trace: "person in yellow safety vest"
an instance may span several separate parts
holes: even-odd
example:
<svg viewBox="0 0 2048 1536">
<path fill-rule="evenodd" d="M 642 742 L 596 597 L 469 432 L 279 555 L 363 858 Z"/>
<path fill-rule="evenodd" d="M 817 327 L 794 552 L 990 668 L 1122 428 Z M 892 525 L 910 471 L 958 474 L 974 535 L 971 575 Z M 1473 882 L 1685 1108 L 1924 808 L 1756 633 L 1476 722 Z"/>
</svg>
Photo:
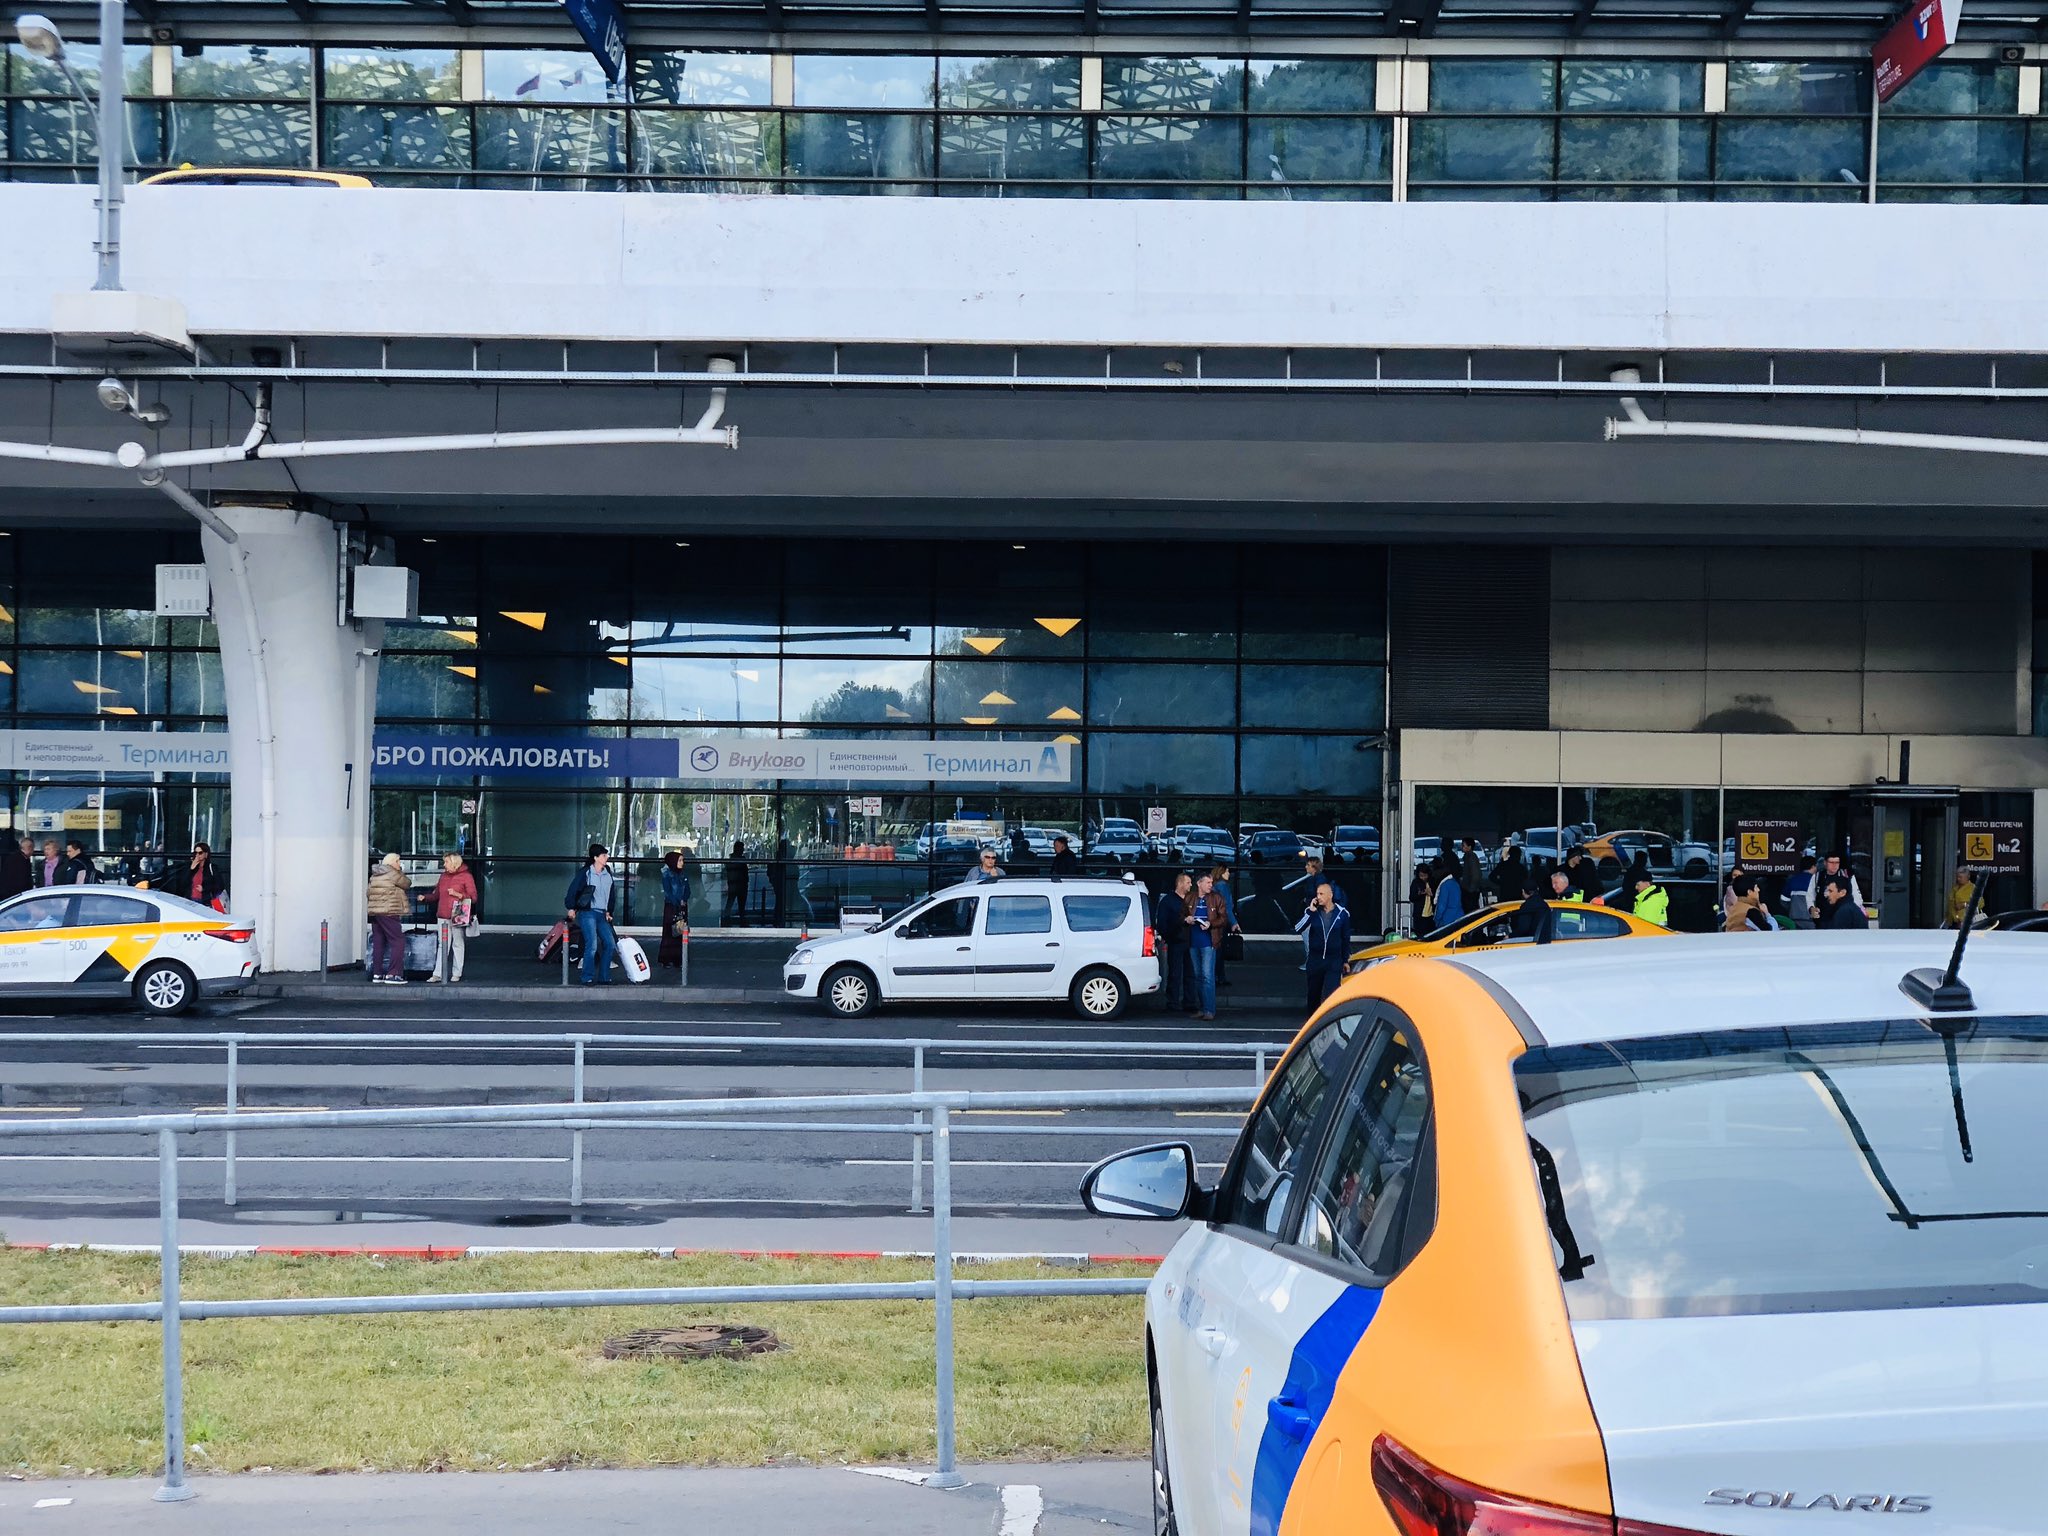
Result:
<svg viewBox="0 0 2048 1536">
<path fill-rule="evenodd" d="M 1638 875 L 1634 884 L 1634 893 L 1632 909 L 1635 916 L 1662 926 L 1668 926 L 1670 900 L 1668 893 L 1645 872 Z"/>
</svg>

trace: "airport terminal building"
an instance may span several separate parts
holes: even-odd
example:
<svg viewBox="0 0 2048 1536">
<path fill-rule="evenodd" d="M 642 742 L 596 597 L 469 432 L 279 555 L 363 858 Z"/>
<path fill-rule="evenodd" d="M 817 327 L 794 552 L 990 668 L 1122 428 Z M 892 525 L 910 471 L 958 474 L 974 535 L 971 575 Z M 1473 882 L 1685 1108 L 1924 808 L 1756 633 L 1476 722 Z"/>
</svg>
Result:
<svg viewBox="0 0 2048 1536">
<path fill-rule="evenodd" d="M 1362 923 L 1403 923 L 1415 863 L 1455 840 L 1649 853 L 1683 926 L 1707 926 L 1733 860 L 1782 879 L 1806 849 L 1846 851 L 1886 925 L 1939 924 L 1957 867 L 1995 870 L 1994 906 L 2032 906 L 2044 892 L 2033 845 L 2048 801 L 2048 587 L 2038 458 L 2048 391 L 2048 309 L 2037 282 L 2048 175 L 2037 6 L 1973 5 L 1957 45 L 1870 118 L 1870 43 L 1894 17 L 1853 0 L 1298 3 L 633 3 L 618 10 L 624 61 L 593 55 L 560 9 L 516 1 L 160 0 L 129 12 L 130 162 L 346 172 L 374 187 L 147 186 L 128 197 L 121 292 L 93 292 L 92 118 L 43 59 L 9 51 L 0 179 L 0 685 L 11 819 L 33 839 L 74 837 L 140 873 L 199 838 L 228 853 L 237 908 L 261 915 L 274 965 L 310 966 L 322 920 L 347 952 L 369 858 L 462 852 L 480 867 L 487 922 L 545 924 L 587 842 L 623 851 L 633 922 L 659 919 L 658 856 L 684 850 L 699 926 L 813 927 L 956 877 L 985 843 L 1029 869 L 1065 834 L 1091 866 L 1233 863 L 1247 928 L 1281 932 L 1299 909 L 1299 854 L 1322 849 Z M 93 12 L 53 10 L 91 89 Z"/>
</svg>

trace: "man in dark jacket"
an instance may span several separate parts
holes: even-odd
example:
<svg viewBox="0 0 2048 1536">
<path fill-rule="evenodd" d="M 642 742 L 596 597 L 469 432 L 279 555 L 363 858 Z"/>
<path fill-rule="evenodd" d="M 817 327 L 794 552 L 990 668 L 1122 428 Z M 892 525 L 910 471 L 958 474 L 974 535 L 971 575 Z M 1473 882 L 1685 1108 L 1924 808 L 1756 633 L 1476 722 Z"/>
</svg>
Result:
<svg viewBox="0 0 2048 1536">
<path fill-rule="evenodd" d="M 99 877 L 98 871 L 79 840 L 68 839 L 64 847 L 66 856 L 58 868 L 55 883 L 59 885 L 86 884 L 98 883 Z"/>
<path fill-rule="evenodd" d="M 1867 929 L 1871 925 L 1861 903 L 1853 899 L 1854 878 L 1841 872 L 1827 877 L 1822 889 L 1822 900 L 1825 905 L 1818 926 L 1823 929 L 1836 930 Z"/>
<path fill-rule="evenodd" d="M 1525 883 L 1522 894 L 1523 898 L 1512 919 L 1511 929 L 1516 938 L 1528 938 L 1539 944 L 1546 944 L 1554 941 L 1556 928 L 1556 915 L 1542 891 L 1534 881 Z"/>
<path fill-rule="evenodd" d="M 1521 846 L 1511 844 L 1506 847 L 1497 861 L 1492 876 L 1492 885 L 1496 901 L 1503 904 L 1521 899 L 1527 894 L 1531 872 L 1523 857 Z"/>
<path fill-rule="evenodd" d="M 1054 837 L 1054 851 L 1050 866 L 1050 874 L 1055 877 L 1079 877 L 1082 873 L 1081 862 L 1064 833 Z"/>
<path fill-rule="evenodd" d="M 1295 926 L 1304 935 L 1308 950 L 1306 989 L 1307 1008 L 1312 1012 L 1341 985 L 1351 949 L 1351 920 L 1348 910 L 1336 904 L 1332 884 L 1325 879 L 1316 885 L 1314 898 Z"/>
<path fill-rule="evenodd" d="M 11 828 L 0 836 L 0 898 L 12 896 L 30 889 L 34 886 L 34 873 L 17 837 Z"/>
<path fill-rule="evenodd" d="M 1483 906 L 1486 889 L 1484 869 L 1474 840 L 1468 837 L 1462 840 L 1462 850 L 1458 862 L 1458 876 L 1465 912 L 1477 912 Z"/>
<path fill-rule="evenodd" d="M 1583 846 L 1575 845 L 1569 851 L 1565 866 L 1570 890 L 1577 892 L 1571 899 L 1590 903 L 1599 899 L 1605 892 L 1605 884 L 1599 872 L 1596 861 L 1591 858 Z"/>
<path fill-rule="evenodd" d="M 1167 1007 L 1177 1011 L 1182 1009 L 1189 995 L 1190 972 L 1186 915 L 1188 898 L 1192 888 L 1192 877 L 1183 871 L 1175 876 L 1173 887 L 1159 896 L 1154 911 L 1155 943 L 1159 951 Z"/>
</svg>

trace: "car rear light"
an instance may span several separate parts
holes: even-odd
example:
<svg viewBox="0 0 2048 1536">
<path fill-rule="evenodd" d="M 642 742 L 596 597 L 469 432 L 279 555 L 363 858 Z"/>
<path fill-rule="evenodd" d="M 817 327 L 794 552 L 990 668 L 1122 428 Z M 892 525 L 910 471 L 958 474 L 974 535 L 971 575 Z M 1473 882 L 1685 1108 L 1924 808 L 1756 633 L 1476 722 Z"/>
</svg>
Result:
<svg viewBox="0 0 2048 1536">
<path fill-rule="evenodd" d="M 1374 1443 L 1372 1463 L 1373 1481 L 1401 1536 L 1709 1536 L 1705 1533 L 1627 1520 L 1527 1501 L 1472 1485 L 1439 1470 L 1388 1436 L 1380 1435 Z"/>
<path fill-rule="evenodd" d="M 247 943 L 253 940 L 253 928 L 220 928 L 204 931 L 206 937 L 237 943 Z"/>
<path fill-rule="evenodd" d="M 1155 957 L 1156 932 L 1152 927 L 1148 926 L 1144 929 L 1141 953 L 1142 957 Z"/>
</svg>

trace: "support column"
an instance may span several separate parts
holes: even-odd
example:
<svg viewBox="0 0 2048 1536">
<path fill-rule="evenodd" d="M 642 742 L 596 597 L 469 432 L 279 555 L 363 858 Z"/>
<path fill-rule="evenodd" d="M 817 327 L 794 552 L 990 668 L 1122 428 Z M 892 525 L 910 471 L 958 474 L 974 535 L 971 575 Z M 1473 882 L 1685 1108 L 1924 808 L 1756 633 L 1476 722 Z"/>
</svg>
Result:
<svg viewBox="0 0 2048 1536">
<path fill-rule="evenodd" d="M 270 971 L 310 971 L 320 964 L 320 922 L 329 921 L 335 958 L 361 959 L 363 936 L 359 913 L 367 870 L 369 747 L 376 689 L 376 657 L 359 654 L 382 647 L 382 623 L 345 623 L 340 618 L 341 544 L 336 526 L 322 516 L 285 507 L 217 505 L 213 509 L 237 536 L 232 545 L 211 531 L 201 533 L 210 578 L 230 731 L 232 790 L 231 898 L 235 912 L 256 921 L 263 967 Z"/>
</svg>

